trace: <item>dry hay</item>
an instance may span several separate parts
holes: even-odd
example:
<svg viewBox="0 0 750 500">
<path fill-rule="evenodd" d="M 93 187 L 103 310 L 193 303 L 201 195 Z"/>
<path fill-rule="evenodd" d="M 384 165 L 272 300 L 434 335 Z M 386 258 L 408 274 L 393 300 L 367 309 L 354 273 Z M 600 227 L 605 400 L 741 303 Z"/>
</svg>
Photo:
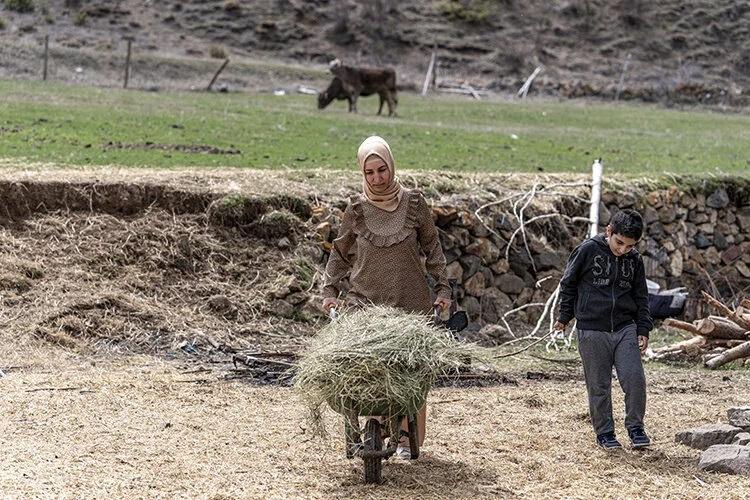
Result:
<svg viewBox="0 0 750 500">
<path fill-rule="evenodd" d="M 320 265 L 321 251 L 301 238 L 298 245 L 286 250 L 279 249 L 275 240 L 258 236 L 259 231 L 244 231 L 240 228 L 216 226 L 203 214 L 177 215 L 153 209 L 137 217 L 117 217 L 105 214 L 46 214 L 11 222 L 0 229 L 0 285 L 5 316 L 16 318 L 5 326 L 18 336 L 29 334 L 78 350 L 107 347 L 116 351 L 205 354 L 268 345 L 296 345 L 320 316 L 314 307 L 301 307 L 293 318 L 274 317 L 268 306 L 269 298 L 282 287 L 299 293 L 301 303 L 309 298 L 301 287 L 310 288 L 310 269 Z"/>
<path fill-rule="evenodd" d="M 347 414 L 355 410 L 358 414 L 391 416 L 413 414 L 423 405 L 428 391 L 438 377 L 452 373 L 471 359 L 487 360 L 488 356 L 479 347 L 458 342 L 446 329 L 435 327 L 429 317 L 419 314 L 408 314 L 391 307 L 372 306 L 343 314 L 325 327 L 313 340 L 301 361 L 295 379 L 295 385 L 307 402 L 311 423 L 317 435 L 326 435 L 322 424 L 322 410 L 326 403 L 339 413 Z"/>
</svg>

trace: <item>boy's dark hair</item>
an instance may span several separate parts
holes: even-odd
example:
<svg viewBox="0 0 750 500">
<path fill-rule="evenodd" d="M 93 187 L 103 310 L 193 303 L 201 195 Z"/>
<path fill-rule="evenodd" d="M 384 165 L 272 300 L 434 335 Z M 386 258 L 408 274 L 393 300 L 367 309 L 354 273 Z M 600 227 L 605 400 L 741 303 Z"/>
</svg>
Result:
<svg viewBox="0 0 750 500">
<path fill-rule="evenodd" d="M 630 209 L 625 209 L 616 213 L 611 219 L 610 224 L 613 234 L 619 234 L 623 236 L 637 240 L 640 240 L 643 233 L 643 220 L 641 216 L 637 211 Z"/>
</svg>

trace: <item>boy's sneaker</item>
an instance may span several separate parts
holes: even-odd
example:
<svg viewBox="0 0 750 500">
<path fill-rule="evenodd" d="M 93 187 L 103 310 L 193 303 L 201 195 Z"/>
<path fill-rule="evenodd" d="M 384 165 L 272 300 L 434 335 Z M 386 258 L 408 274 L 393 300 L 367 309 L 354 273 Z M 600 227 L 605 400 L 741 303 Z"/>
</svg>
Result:
<svg viewBox="0 0 750 500">
<path fill-rule="evenodd" d="M 611 450 L 620 449 L 623 447 L 620 443 L 616 438 L 614 433 L 605 433 L 597 436 L 597 444 L 606 450 Z"/>
<path fill-rule="evenodd" d="M 411 452 L 410 448 L 399 446 L 398 446 L 395 454 L 397 458 L 404 460 L 411 460 Z"/>
<path fill-rule="evenodd" d="M 650 439 L 642 427 L 635 427 L 628 431 L 631 444 L 632 448 L 636 449 L 639 448 L 648 447 L 651 443 Z"/>
</svg>

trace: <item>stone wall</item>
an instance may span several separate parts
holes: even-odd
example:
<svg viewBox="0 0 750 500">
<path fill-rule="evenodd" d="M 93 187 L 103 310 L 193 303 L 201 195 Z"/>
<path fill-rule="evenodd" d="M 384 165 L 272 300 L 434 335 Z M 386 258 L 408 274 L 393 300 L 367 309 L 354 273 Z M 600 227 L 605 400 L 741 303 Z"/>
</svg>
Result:
<svg viewBox="0 0 750 500">
<path fill-rule="evenodd" d="M 556 213 L 560 214 L 526 225 L 528 252 L 520 235 L 515 238 L 510 250 L 506 247 L 519 223 L 507 206 L 490 207 L 475 215 L 479 203 L 468 197 L 454 198 L 450 201 L 431 199 L 433 214 L 447 261 L 448 275 L 458 282 L 459 305 L 469 313 L 472 329 L 499 322 L 503 314 L 509 310 L 529 303 L 544 303 L 557 286 L 570 251 L 587 235 L 588 204 L 580 197 L 551 200 L 530 207 L 525 220 L 537 215 Z M 648 278 L 667 288 L 687 286 L 692 295 L 699 295 L 699 290 L 717 288 L 725 299 L 750 286 L 750 200 L 746 182 L 685 187 L 671 186 L 651 190 L 640 187 L 629 191 L 605 189 L 600 206 L 600 222 L 602 231 L 616 210 L 634 208 L 640 211 L 646 223 L 646 232 L 638 247 L 643 256 Z M 324 222 L 317 229 L 328 243 L 335 237 L 342 206 L 334 210 L 333 225 Z M 535 322 L 543 309 L 537 305 L 513 314 L 516 320 Z"/>
</svg>

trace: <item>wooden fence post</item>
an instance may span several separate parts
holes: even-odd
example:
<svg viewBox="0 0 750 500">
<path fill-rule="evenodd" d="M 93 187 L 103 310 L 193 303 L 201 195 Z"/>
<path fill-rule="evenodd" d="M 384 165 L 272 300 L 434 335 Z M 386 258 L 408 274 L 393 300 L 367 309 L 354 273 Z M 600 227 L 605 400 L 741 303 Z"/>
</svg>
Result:
<svg viewBox="0 0 750 500">
<path fill-rule="evenodd" d="M 435 64 L 436 62 L 436 52 L 433 50 L 426 75 L 424 81 L 421 94 L 424 97 L 427 93 L 431 82 Z"/>
<path fill-rule="evenodd" d="M 48 62 L 49 40 L 49 34 L 45 35 L 44 44 L 43 68 L 43 81 L 46 81 L 48 76 Z"/>
<path fill-rule="evenodd" d="M 619 100 L 620 95 L 624 84 L 625 75 L 629 65 L 631 58 L 631 54 L 628 52 L 625 62 L 624 62 L 618 85 L 616 91 L 614 98 L 615 101 Z"/>
<path fill-rule="evenodd" d="M 129 80 L 130 72 L 131 57 L 132 43 L 133 38 L 126 38 L 127 42 L 127 52 L 125 65 L 124 84 L 123 88 L 127 89 Z"/>
<path fill-rule="evenodd" d="M 213 85 L 216 81 L 221 73 L 229 63 L 229 59 L 227 58 L 215 74 L 205 90 L 210 91 Z"/>
</svg>

